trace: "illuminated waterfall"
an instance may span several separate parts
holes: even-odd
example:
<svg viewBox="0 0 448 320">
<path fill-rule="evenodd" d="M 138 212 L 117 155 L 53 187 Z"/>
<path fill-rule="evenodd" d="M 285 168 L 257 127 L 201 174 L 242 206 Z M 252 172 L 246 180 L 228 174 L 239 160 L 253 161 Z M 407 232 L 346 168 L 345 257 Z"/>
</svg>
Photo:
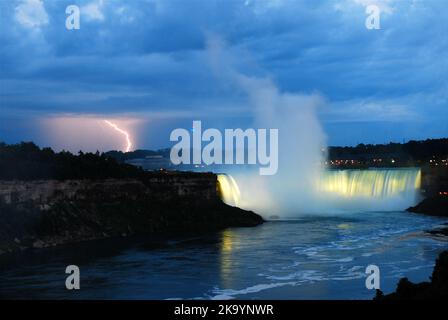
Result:
<svg viewBox="0 0 448 320">
<path fill-rule="evenodd" d="M 421 170 L 417 168 L 379 168 L 377 169 L 368 169 L 326 170 L 320 173 L 315 182 L 310 184 L 307 190 L 294 190 L 294 185 L 280 185 L 273 191 L 287 195 L 281 199 L 273 194 L 260 192 L 266 189 L 262 184 L 263 180 L 251 179 L 256 183 L 250 183 L 241 176 L 236 176 L 236 180 L 230 175 L 218 174 L 218 191 L 222 200 L 227 204 L 254 211 L 268 217 L 272 215 L 293 217 L 298 214 L 321 214 L 339 212 L 392 211 L 400 211 L 416 204 L 420 196 L 419 192 L 421 183 Z M 273 184 L 268 186 L 274 188 Z M 289 188 L 284 190 L 279 188 Z"/>
<path fill-rule="evenodd" d="M 317 191 L 323 193 L 328 193 L 337 195 L 348 198 L 386 198 L 398 196 L 414 196 L 420 188 L 421 178 L 421 173 L 420 169 L 412 168 L 403 168 L 401 169 L 380 169 L 358 170 L 327 170 L 321 176 L 317 184 Z"/>
<path fill-rule="evenodd" d="M 224 174 L 220 174 L 217 176 L 218 182 L 218 191 L 221 198 L 226 204 L 233 206 L 238 206 L 240 202 L 240 196 L 241 198 L 240 191 L 238 185 L 232 176 Z"/>
<path fill-rule="evenodd" d="M 316 200 L 325 206 L 330 211 L 400 211 L 414 205 L 418 202 L 420 194 L 419 193 L 421 182 L 421 170 L 417 168 L 395 168 L 391 169 L 341 170 L 328 170 L 322 173 L 316 184 Z"/>
</svg>

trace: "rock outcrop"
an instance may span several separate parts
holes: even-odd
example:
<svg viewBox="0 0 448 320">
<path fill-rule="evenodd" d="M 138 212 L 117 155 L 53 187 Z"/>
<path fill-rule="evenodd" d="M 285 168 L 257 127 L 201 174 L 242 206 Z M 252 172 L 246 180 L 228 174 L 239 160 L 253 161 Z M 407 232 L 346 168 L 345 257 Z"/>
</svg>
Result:
<svg viewBox="0 0 448 320">
<path fill-rule="evenodd" d="M 435 216 L 443 216 L 448 217 L 448 195 L 435 195 L 425 199 L 417 205 L 413 207 L 408 208 L 407 211 L 411 212 L 418 213 Z"/>
<path fill-rule="evenodd" d="M 255 213 L 226 205 L 219 198 L 216 191 L 216 175 L 207 173 L 161 173 L 148 174 L 144 179 L 66 180 L 0 181 L 0 253 L 32 247 L 38 248 L 95 239 L 151 233 L 178 231 L 201 231 L 240 226 L 255 226 L 262 223 L 263 219 Z"/>
<path fill-rule="evenodd" d="M 400 279 L 395 292 L 390 294 L 384 295 L 379 289 L 374 300 L 418 300 L 429 299 L 446 300 L 448 297 L 448 251 L 443 251 L 438 257 L 431 277 L 429 282 L 424 282 L 416 284 L 412 283 L 406 278 Z"/>
</svg>

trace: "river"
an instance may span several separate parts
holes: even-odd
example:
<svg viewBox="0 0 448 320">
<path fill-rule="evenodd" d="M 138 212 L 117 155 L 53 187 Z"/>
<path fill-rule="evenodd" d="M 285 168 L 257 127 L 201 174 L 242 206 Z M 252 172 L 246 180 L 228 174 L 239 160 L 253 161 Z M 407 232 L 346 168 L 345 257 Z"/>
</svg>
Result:
<svg viewBox="0 0 448 320">
<path fill-rule="evenodd" d="M 447 222 L 447 219 L 425 216 L 399 211 L 389 212 L 357 212 L 335 215 L 321 215 L 306 216 L 292 220 L 271 221 L 254 228 L 233 228 L 201 235 L 183 234 L 93 241 L 61 247 L 35 250 L 0 256 L 0 298 L 73 299 L 372 299 L 375 290 L 368 290 L 365 285 L 365 270 L 368 265 L 375 264 L 380 268 L 380 287 L 386 293 L 394 290 L 397 282 L 403 276 L 415 282 L 428 280 L 439 252 L 448 247 L 447 239 L 430 236 L 424 232 Z M 72 264 L 77 265 L 81 273 L 81 290 L 65 290 L 65 267 Z"/>
</svg>

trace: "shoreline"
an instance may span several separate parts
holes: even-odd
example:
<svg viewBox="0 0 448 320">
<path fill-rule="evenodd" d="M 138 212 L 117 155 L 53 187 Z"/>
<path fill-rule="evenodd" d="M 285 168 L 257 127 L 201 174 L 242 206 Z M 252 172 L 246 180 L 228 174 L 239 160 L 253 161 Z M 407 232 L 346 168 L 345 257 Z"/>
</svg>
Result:
<svg viewBox="0 0 448 320">
<path fill-rule="evenodd" d="M 406 209 L 406 211 L 414 213 L 429 215 L 431 216 L 448 217 L 448 195 L 432 195 L 434 196 L 427 197 L 415 206 Z"/>
<path fill-rule="evenodd" d="M 28 249 L 60 246 L 65 244 L 109 238 L 120 238 L 136 235 L 148 235 L 166 232 L 199 232 L 224 229 L 228 227 L 247 227 L 256 226 L 264 222 L 263 218 L 255 213 L 225 204 L 218 196 L 216 175 L 208 173 L 186 174 L 161 174 L 146 179 L 64 180 L 0 181 L 0 217 L 3 222 L 0 226 L 0 254 Z"/>
</svg>

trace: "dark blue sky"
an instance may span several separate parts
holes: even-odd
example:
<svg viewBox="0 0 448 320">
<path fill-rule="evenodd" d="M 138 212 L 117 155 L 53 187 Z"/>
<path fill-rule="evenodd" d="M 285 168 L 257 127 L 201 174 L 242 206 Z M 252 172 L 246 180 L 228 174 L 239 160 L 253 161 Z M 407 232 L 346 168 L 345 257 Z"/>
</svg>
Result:
<svg viewBox="0 0 448 320">
<path fill-rule="evenodd" d="M 225 44 L 223 49 L 230 64 L 241 73 L 253 77 L 271 78 L 280 92 L 320 96 L 324 102 L 319 106 L 317 113 L 331 145 L 351 145 L 359 143 L 378 143 L 448 136 L 448 18 L 446 0 L 418 1 L 356 0 L 328 1 L 243 0 L 239 1 L 180 1 L 155 0 L 123 1 L 115 0 L 55 1 L 26 0 L 22 1 L 0 1 L 1 14 L 0 27 L 0 139 L 10 143 L 28 139 L 57 148 L 105 149 L 117 147 L 117 140 L 112 141 L 105 128 L 95 131 L 97 119 L 114 119 L 133 134 L 136 148 L 158 148 L 168 145 L 170 131 L 178 126 L 187 127 L 195 119 L 202 120 L 206 126 L 222 128 L 249 127 L 254 117 L 247 96 L 211 66 L 211 55 L 206 42 L 215 38 Z M 81 9 L 81 30 L 69 31 L 65 29 L 65 7 L 76 3 Z M 381 30 L 368 30 L 365 26 L 367 4 L 377 4 L 381 10 Z"/>
</svg>

